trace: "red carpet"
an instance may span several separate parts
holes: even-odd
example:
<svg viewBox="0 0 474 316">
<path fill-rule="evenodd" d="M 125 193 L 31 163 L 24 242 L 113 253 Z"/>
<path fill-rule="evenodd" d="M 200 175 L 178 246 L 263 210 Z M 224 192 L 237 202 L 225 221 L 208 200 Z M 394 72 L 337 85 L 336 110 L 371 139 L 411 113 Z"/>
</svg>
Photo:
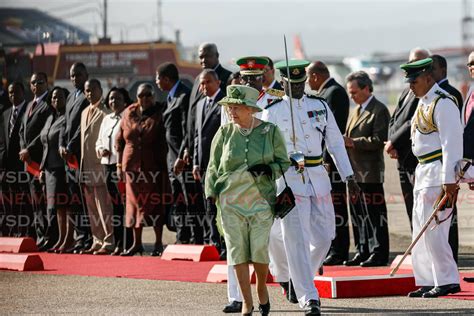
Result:
<svg viewBox="0 0 474 316">
<path fill-rule="evenodd" d="M 165 280 L 187 282 L 205 282 L 209 271 L 217 263 L 223 264 L 225 262 L 220 261 L 204 262 L 180 261 L 168 261 L 155 257 L 144 256 L 124 257 L 84 255 L 62 255 L 43 253 L 35 253 L 39 254 L 44 264 L 44 271 L 30 272 L 37 274 L 70 275 L 92 276 L 99 277 L 116 277 L 155 280 Z M 338 266 L 336 267 L 325 267 L 323 277 L 330 277 L 343 279 L 349 277 L 360 277 L 382 275 L 388 275 L 390 268 L 359 268 Z M 463 281 L 461 283 L 462 292 L 454 295 L 450 295 L 445 298 L 474 300 L 474 283 L 467 283 Z M 474 273 L 462 273 L 461 278 L 466 276 L 470 277 L 474 277 Z M 410 274 L 410 271 L 402 270 L 398 274 Z"/>
</svg>

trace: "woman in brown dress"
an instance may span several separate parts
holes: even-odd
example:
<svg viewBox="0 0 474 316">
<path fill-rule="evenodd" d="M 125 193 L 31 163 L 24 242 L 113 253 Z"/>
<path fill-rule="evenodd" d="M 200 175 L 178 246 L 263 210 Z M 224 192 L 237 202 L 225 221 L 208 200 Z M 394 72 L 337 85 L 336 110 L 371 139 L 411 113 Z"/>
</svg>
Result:
<svg viewBox="0 0 474 316">
<path fill-rule="evenodd" d="M 165 220 L 165 207 L 166 199 L 169 195 L 170 187 L 166 162 L 167 148 L 161 112 L 155 104 L 152 85 L 146 84 L 141 84 L 137 91 L 138 102 L 129 106 L 125 111 L 116 140 L 116 147 L 118 155 L 117 171 L 119 176 L 126 181 L 126 227 L 133 227 L 133 245 L 120 255 L 125 256 L 132 256 L 136 253 L 142 253 L 143 249 L 141 237 L 144 223 L 154 227 L 156 238 L 154 254 L 162 254 L 162 231 Z"/>
</svg>

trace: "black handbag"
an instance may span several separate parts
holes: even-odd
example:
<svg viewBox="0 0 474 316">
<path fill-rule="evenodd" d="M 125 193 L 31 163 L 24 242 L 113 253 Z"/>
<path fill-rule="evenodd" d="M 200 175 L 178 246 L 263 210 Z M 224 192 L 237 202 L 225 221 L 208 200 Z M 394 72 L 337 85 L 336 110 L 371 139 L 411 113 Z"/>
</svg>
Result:
<svg viewBox="0 0 474 316">
<path fill-rule="evenodd" d="M 280 168 L 285 184 L 285 188 L 281 193 L 277 195 L 276 201 L 274 209 L 274 216 L 277 218 L 284 218 L 296 205 L 295 201 L 295 197 L 291 189 L 288 185 L 283 171 L 280 164 Z"/>
</svg>

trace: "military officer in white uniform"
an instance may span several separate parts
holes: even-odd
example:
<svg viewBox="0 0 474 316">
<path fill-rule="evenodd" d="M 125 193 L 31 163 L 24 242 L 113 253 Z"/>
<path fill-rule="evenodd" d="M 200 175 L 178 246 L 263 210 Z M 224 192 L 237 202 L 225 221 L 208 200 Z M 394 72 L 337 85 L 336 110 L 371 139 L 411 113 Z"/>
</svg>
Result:
<svg viewBox="0 0 474 316">
<path fill-rule="evenodd" d="M 275 85 L 276 81 L 272 82 L 272 85 L 267 88 L 264 87 L 264 79 L 265 71 L 269 63 L 269 58 L 262 56 L 248 56 L 239 58 L 236 62 L 240 69 L 241 79 L 241 84 L 249 86 L 258 90 L 260 93 L 257 100 L 257 105 L 263 109 L 275 100 L 284 96 L 284 90 L 279 89 L 280 85 Z M 225 111 L 221 111 L 221 126 L 229 122 L 228 116 Z M 261 112 L 257 112 L 254 117 L 261 118 Z"/>
<path fill-rule="evenodd" d="M 451 197 L 455 195 L 457 189 L 455 168 L 462 158 L 463 150 L 463 131 L 460 118 L 460 114 L 453 97 L 439 87 L 432 77 L 431 71 L 432 59 L 428 58 L 399 66 L 406 72 L 406 81 L 410 83 L 410 88 L 419 100 L 418 106 L 412 121 L 411 137 L 412 141 L 412 150 L 419 162 L 415 172 L 413 220 L 413 237 L 417 235 L 433 211 L 433 205 L 440 195 L 444 193 Z M 409 293 L 408 297 L 417 297 L 430 298 L 460 292 L 459 275 L 448 240 L 450 220 L 447 220 L 434 229 L 428 228 L 412 250 L 412 261 L 415 280 L 420 289 Z M 440 219 L 445 218 L 453 210 L 448 207 L 440 215 Z M 431 226 L 436 225 L 434 220 Z"/>
<path fill-rule="evenodd" d="M 270 104 L 262 114 L 262 119 L 277 124 L 285 138 L 290 158 L 296 161 L 297 156 L 290 152 L 297 152 L 304 155 L 304 167 L 295 168 L 291 167 L 284 175 L 296 198 L 296 207 L 280 221 L 275 221 L 270 240 L 271 272 L 280 283 L 286 278 L 291 277 L 300 307 L 304 308 L 306 315 L 320 315 L 319 295 L 313 281 L 316 270 L 320 267 L 327 254 L 335 234 L 335 214 L 330 193 L 331 189 L 330 180 L 326 170 L 322 164 L 322 141 L 324 141 L 343 179 L 349 182 L 351 192 L 358 187 L 352 177 L 353 173 L 344 144 L 343 138 L 339 130 L 334 117 L 326 102 L 321 98 L 304 95 L 306 75 L 305 68 L 310 62 L 299 60 L 291 60 L 288 65 L 290 73 L 288 75 L 285 61 L 275 64 L 275 68 L 280 70 L 286 95 L 282 99 Z M 277 223 L 280 223 L 284 250 L 279 252 L 280 246 L 276 244 L 279 240 Z M 278 193 L 285 188 L 284 182 L 282 178 L 277 181 Z M 289 87 L 291 85 L 293 116 L 290 109 Z"/>
</svg>

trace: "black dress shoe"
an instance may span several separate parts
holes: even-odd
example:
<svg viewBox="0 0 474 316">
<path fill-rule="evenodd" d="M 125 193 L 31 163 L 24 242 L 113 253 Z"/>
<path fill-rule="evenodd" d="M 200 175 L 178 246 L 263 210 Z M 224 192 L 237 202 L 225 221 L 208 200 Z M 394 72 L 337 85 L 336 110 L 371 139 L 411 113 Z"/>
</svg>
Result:
<svg viewBox="0 0 474 316">
<path fill-rule="evenodd" d="M 423 298 L 435 298 L 441 296 L 445 296 L 449 294 L 453 294 L 457 293 L 461 291 L 460 285 L 458 284 L 447 284 L 449 285 L 445 285 L 432 288 L 431 290 L 427 292 L 422 295 Z"/>
<path fill-rule="evenodd" d="M 422 297 L 423 294 L 430 291 L 433 287 L 429 286 L 423 286 L 417 290 L 410 292 L 409 292 L 407 296 L 410 297 Z"/>
<path fill-rule="evenodd" d="M 160 245 L 156 247 L 155 248 L 151 254 L 149 255 L 154 256 L 161 256 L 164 250 L 163 245 Z"/>
<path fill-rule="evenodd" d="M 465 277 L 462 279 L 466 282 L 470 283 L 474 283 L 474 277 Z"/>
<path fill-rule="evenodd" d="M 263 304 L 259 304 L 259 310 L 260 314 L 265 316 L 269 315 L 270 309 L 270 302 L 269 299 L 267 303 L 262 305 Z"/>
<path fill-rule="evenodd" d="M 279 283 L 283 290 L 287 300 L 291 303 L 295 304 L 298 303 L 298 300 L 292 283 L 290 279 L 290 282 L 279 282 Z"/>
<path fill-rule="evenodd" d="M 334 255 L 330 255 L 324 260 L 323 265 L 330 266 L 341 265 L 343 264 L 345 260 Z"/>
<path fill-rule="evenodd" d="M 388 262 L 385 260 L 378 258 L 377 257 L 375 254 L 372 254 L 367 260 L 360 263 L 360 266 L 363 267 L 371 267 L 382 266 L 386 266 Z"/>
<path fill-rule="evenodd" d="M 364 257 L 361 254 L 357 253 L 352 259 L 345 261 L 342 263 L 346 266 L 358 266 L 364 261 L 365 261 Z"/>
<path fill-rule="evenodd" d="M 224 313 L 241 313 L 242 309 L 242 302 L 236 301 L 232 301 L 232 302 L 225 306 L 223 310 Z"/>
<path fill-rule="evenodd" d="M 305 315 L 319 315 L 321 314 L 320 307 L 320 302 L 319 300 L 311 299 L 304 305 L 304 309 Z"/>
</svg>

